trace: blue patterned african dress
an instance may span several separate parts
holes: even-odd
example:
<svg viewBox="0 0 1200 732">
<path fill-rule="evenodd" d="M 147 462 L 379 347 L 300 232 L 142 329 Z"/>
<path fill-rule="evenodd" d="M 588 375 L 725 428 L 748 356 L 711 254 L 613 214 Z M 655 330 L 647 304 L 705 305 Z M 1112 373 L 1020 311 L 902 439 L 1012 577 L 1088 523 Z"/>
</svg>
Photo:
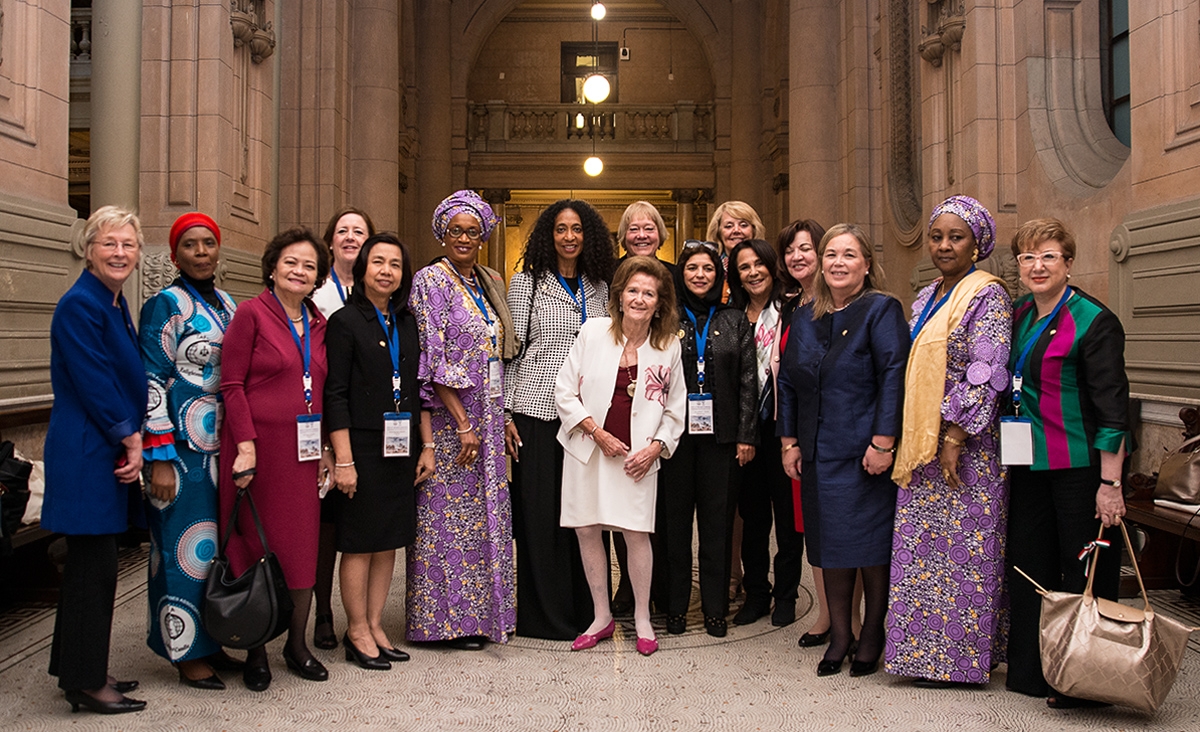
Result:
<svg viewBox="0 0 1200 732">
<path fill-rule="evenodd" d="M 149 405 L 144 431 L 144 456 L 147 463 L 146 485 L 149 485 L 149 462 L 163 460 L 173 464 L 177 489 L 174 501 L 168 504 L 146 495 L 146 511 L 151 540 L 148 589 L 149 609 L 147 641 L 150 649 L 172 662 L 203 658 L 221 649 L 203 630 L 199 610 L 210 562 L 216 553 L 218 508 L 217 476 L 220 420 L 222 415 L 219 388 L 223 336 L 236 307 L 229 295 L 203 282 L 189 283 L 180 278 L 144 303 L 140 324 L 140 347 L 149 382 Z M 205 302 L 196 285 L 208 290 L 208 297 L 222 307 Z"/>
</svg>

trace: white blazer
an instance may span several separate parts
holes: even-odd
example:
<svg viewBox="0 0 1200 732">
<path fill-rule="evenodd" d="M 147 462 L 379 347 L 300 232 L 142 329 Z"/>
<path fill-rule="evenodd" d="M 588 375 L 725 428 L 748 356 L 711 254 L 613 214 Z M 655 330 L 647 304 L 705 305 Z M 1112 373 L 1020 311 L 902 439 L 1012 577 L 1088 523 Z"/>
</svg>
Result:
<svg viewBox="0 0 1200 732">
<path fill-rule="evenodd" d="M 592 439 L 576 428 L 590 415 L 602 427 L 614 393 L 619 364 L 625 341 L 615 342 L 610 332 L 611 319 L 598 317 L 587 319 L 557 377 L 555 390 L 556 402 L 561 422 L 558 439 L 566 452 L 585 465 L 598 447 Z M 631 450 L 635 453 L 656 438 L 665 442 L 663 457 L 668 457 L 675 451 L 685 425 L 687 387 L 683 372 L 678 339 L 671 337 L 665 350 L 652 348 L 649 338 L 638 350 L 638 380 L 631 411 Z M 656 461 L 647 474 L 658 471 L 660 461 Z"/>
</svg>

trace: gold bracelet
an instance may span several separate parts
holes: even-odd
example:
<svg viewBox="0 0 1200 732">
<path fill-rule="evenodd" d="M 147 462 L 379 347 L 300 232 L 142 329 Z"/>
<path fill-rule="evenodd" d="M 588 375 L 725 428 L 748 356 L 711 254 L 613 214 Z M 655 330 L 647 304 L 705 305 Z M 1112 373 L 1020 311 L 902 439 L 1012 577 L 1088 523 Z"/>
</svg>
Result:
<svg viewBox="0 0 1200 732">
<path fill-rule="evenodd" d="M 944 439 L 945 442 L 960 447 L 965 447 L 965 442 L 954 437 L 949 434 L 947 434 Z"/>
<path fill-rule="evenodd" d="M 798 444 L 794 443 L 786 446 L 781 446 L 781 453 L 785 453 L 794 448 L 798 448 Z"/>
</svg>

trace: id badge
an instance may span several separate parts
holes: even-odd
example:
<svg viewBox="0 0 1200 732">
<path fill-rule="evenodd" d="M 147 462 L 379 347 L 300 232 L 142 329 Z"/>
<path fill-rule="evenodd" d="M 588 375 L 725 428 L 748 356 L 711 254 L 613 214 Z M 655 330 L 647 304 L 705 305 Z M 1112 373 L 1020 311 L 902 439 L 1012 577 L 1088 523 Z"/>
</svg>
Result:
<svg viewBox="0 0 1200 732">
<path fill-rule="evenodd" d="M 297 415 L 297 438 L 298 460 L 302 462 L 317 460 L 321 457 L 321 414 L 316 414 Z"/>
<path fill-rule="evenodd" d="M 713 399 L 711 394 L 688 394 L 688 434 L 713 434 Z"/>
<path fill-rule="evenodd" d="M 410 457 L 411 427 L 411 414 L 407 412 L 389 412 L 384 414 L 383 457 L 387 458 L 394 457 Z"/>
<path fill-rule="evenodd" d="M 488 394 L 490 398 L 499 398 L 503 395 L 502 388 L 502 369 L 500 359 L 493 357 L 488 361 Z"/>
<path fill-rule="evenodd" d="M 1005 465 L 1016 466 L 1032 465 L 1034 460 L 1032 426 L 1030 419 L 1026 417 L 1001 417 L 1000 450 L 1000 462 Z"/>
</svg>

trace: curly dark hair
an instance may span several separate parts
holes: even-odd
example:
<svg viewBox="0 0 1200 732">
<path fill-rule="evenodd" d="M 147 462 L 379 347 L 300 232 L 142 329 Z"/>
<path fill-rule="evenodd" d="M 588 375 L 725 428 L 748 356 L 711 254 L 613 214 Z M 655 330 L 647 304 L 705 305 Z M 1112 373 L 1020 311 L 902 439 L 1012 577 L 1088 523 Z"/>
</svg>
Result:
<svg viewBox="0 0 1200 732">
<path fill-rule="evenodd" d="M 616 266 L 615 246 L 612 234 L 601 215 L 588 203 L 582 200 L 562 199 L 546 208 L 539 216 L 528 238 L 522 258 L 521 271 L 531 274 L 536 281 L 543 275 L 557 270 L 557 255 L 554 244 L 554 228 L 557 217 L 564 210 L 570 208 L 580 217 L 583 230 L 583 243 L 577 266 L 577 274 L 582 274 L 594 282 L 610 283 Z"/>
<path fill-rule="evenodd" d="M 311 244 L 316 252 L 317 266 L 317 275 L 314 285 L 314 291 L 323 285 L 330 271 L 330 253 L 328 247 L 320 245 L 320 241 L 312 230 L 306 227 L 293 227 L 277 234 L 266 247 L 262 257 L 262 280 L 264 285 L 272 290 L 274 285 L 272 277 L 282 253 L 284 249 L 293 244 L 304 242 Z"/>
<path fill-rule="evenodd" d="M 782 299 L 783 284 L 778 274 L 778 258 L 776 252 L 765 239 L 750 239 L 739 242 L 732 250 L 729 257 L 728 282 L 730 295 L 729 304 L 738 309 L 745 310 L 749 304 L 750 297 L 741 280 L 741 275 L 737 265 L 738 257 L 743 250 L 752 250 L 766 267 L 771 276 L 772 284 L 768 302 L 780 303 Z"/>
<path fill-rule="evenodd" d="M 409 296 L 411 291 L 413 276 L 412 261 L 409 248 L 393 232 L 381 232 L 369 237 L 360 248 L 353 265 L 353 279 L 354 285 L 351 297 L 358 302 L 368 302 L 363 282 L 372 250 L 377 244 L 389 244 L 398 247 L 401 253 L 402 261 L 401 279 L 399 287 L 389 298 L 391 307 L 394 312 L 400 312 L 407 309 Z"/>
</svg>

